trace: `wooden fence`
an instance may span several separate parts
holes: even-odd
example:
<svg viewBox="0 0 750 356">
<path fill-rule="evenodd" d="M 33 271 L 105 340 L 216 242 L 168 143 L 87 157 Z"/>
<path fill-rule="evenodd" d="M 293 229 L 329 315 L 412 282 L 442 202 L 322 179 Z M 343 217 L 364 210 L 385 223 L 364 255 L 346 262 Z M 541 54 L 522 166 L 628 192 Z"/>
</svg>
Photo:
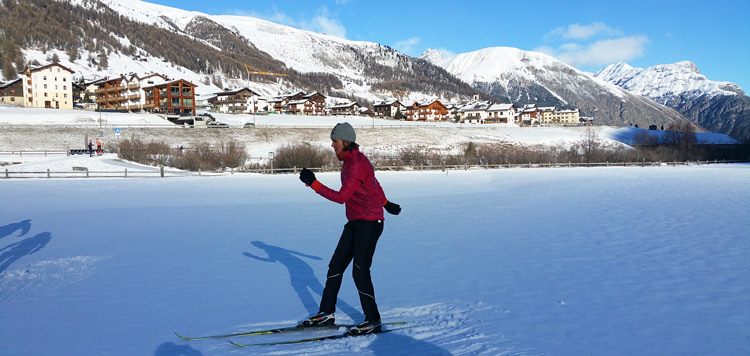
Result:
<svg viewBox="0 0 750 356">
<path fill-rule="evenodd" d="M 73 167 L 68 171 L 46 169 L 46 171 L 26 171 L 14 170 L 12 166 L 0 168 L 0 178 L 8 179 L 13 178 L 140 178 L 202 176 L 230 175 L 236 173 L 287 174 L 298 174 L 302 167 L 284 168 L 273 168 L 272 162 L 270 165 L 253 168 L 245 168 L 227 171 L 204 171 L 192 172 L 172 169 L 168 167 L 155 167 L 150 170 L 129 170 L 125 167 L 121 170 L 99 171 L 92 171 L 85 167 Z M 740 163 L 745 161 L 717 160 L 712 161 L 658 162 L 625 162 L 569 163 L 529 163 L 519 164 L 447 165 L 443 164 L 431 165 L 381 166 L 374 166 L 375 170 L 382 171 L 435 171 L 522 168 L 562 168 L 585 167 L 641 167 L 698 165 L 728 163 Z M 24 154 L 64 155 L 70 153 L 63 151 L 24 151 L 16 153 L 20 156 Z M 338 168 L 308 168 L 316 172 L 338 171 Z M 7 152 L 0 152 L 0 155 L 7 155 Z"/>
</svg>

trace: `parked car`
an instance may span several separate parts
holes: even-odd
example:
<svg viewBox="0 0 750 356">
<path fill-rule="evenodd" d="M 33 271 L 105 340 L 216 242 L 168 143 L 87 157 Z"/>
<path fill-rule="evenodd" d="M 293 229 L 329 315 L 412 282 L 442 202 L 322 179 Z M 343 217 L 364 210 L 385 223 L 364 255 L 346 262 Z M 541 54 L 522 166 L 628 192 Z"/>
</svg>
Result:
<svg viewBox="0 0 750 356">
<path fill-rule="evenodd" d="M 248 122 L 246 123 L 245 123 L 243 127 L 246 128 L 252 128 L 256 125 L 254 123 Z"/>
<path fill-rule="evenodd" d="M 221 122 L 215 121 L 211 121 L 213 122 L 209 122 L 207 125 L 208 128 L 228 128 L 229 126 L 228 124 Z"/>
</svg>

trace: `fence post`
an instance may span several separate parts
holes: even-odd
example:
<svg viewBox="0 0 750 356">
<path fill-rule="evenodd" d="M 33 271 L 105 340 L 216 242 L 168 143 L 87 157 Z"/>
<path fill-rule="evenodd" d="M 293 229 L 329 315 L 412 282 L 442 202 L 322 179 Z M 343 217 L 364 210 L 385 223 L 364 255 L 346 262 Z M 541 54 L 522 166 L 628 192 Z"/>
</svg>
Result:
<svg viewBox="0 0 750 356">
<path fill-rule="evenodd" d="M 7 168 L 5 170 L 5 178 L 9 178 L 9 172 Z"/>
<path fill-rule="evenodd" d="M 50 178 L 50 170 L 51 169 L 47 168 L 47 178 Z"/>
<path fill-rule="evenodd" d="M 126 179 L 127 177 L 127 168 L 124 169 L 124 175 Z"/>
</svg>

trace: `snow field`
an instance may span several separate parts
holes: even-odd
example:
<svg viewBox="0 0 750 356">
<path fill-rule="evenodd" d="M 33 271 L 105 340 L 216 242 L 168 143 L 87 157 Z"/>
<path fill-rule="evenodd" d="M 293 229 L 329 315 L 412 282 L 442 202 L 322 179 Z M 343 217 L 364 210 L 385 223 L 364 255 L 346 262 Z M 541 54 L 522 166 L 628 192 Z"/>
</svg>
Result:
<svg viewBox="0 0 750 356">
<path fill-rule="evenodd" d="M 0 347 L 6 355 L 154 354 L 159 355 L 350 355 L 458 355 L 707 354 L 738 355 L 750 352 L 750 278 L 750 247 L 744 219 L 748 208 L 750 165 L 711 165 L 707 166 L 473 170 L 456 172 L 376 172 L 389 198 L 404 207 L 401 216 L 388 216 L 372 267 L 376 295 L 384 321 L 409 321 L 409 328 L 375 336 L 311 344 L 242 349 L 221 340 L 184 342 L 172 334 L 201 335 L 293 324 L 317 310 L 328 261 L 345 222 L 343 207 L 320 198 L 291 175 L 271 176 L 244 174 L 231 176 L 152 179 L 38 179 L 0 180 L 0 330 Z M 356 290 L 347 272 L 340 294 L 338 322 L 359 322 L 362 318 Z M 338 173 L 320 173 L 318 179 L 337 188 Z M 252 336 L 236 341 L 253 342 Z"/>
</svg>

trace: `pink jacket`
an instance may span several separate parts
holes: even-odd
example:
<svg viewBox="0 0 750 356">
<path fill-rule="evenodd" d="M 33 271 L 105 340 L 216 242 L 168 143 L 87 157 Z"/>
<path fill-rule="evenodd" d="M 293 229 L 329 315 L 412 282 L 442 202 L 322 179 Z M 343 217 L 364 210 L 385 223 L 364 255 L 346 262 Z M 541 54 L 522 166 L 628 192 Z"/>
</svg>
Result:
<svg viewBox="0 0 750 356">
<path fill-rule="evenodd" d="M 311 187 L 319 194 L 327 199 L 340 204 L 345 204 L 346 210 L 346 216 L 348 220 L 384 220 L 383 207 L 387 201 L 384 193 L 378 181 L 375 177 L 373 168 L 367 157 L 357 149 L 351 152 L 345 152 L 341 174 L 342 188 L 338 191 L 333 190 L 316 181 Z"/>
</svg>

